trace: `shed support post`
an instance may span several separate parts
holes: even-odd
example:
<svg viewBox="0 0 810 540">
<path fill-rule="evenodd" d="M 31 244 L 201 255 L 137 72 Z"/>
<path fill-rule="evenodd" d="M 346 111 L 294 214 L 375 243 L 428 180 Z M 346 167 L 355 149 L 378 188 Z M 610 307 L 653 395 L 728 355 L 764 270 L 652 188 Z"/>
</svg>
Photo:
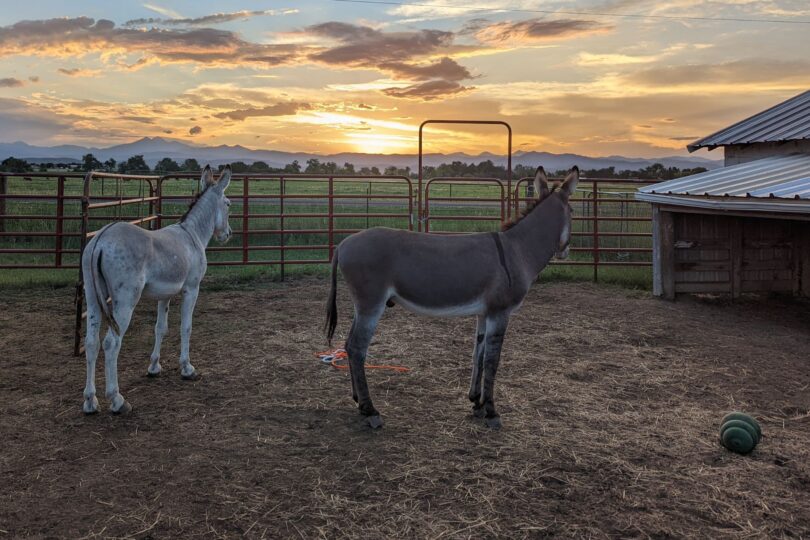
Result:
<svg viewBox="0 0 810 540">
<path fill-rule="evenodd" d="M 743 244 L 743 228 L 744 224 L 742 218 L 732 218 L 730 225 L 730 252 L 731 266 L 730 285 L 732 299 L 741 297 L 742 289 Z"/>
<path fill-rule="evenodd" d="M 799 266 L 798 271 L 800 275 L 799 279 L 800 283 L 799 290 L 799 295 L 810 298 L 810 223 L 804 223 L 802 228 L 797 227 L 796 242 L 799 243 Z"/>
<path fill-rule="evenodd" d="M 659 205 L 653 205 L 652 212 L 653 246 L 653 295 L 671 300 L 675 298 L 674 267 L 674 222 L 672 213 L 661 211 Z"/>
</svg>

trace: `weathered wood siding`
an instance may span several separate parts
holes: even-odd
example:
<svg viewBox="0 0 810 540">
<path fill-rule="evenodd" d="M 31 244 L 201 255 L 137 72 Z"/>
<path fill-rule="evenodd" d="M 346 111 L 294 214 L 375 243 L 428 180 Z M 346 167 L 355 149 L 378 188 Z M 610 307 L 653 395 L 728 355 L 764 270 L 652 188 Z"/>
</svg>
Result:
<svg viewBox="0 0 810 540">
<path fill-rule="evenodd" d="M 810 296 L 810 223 L 804 221 L 705 214 L 668 212 L 655 209 L 654 214 L 660 223 L 655 232 L 654 277 L 654 294 L 670 299 L 677 293 L 728 293 L 735 297 L 745 292 L 785 292 Z M 662 225 L 671 222 L 673 233 L 668 239 Z"/>
</svg>

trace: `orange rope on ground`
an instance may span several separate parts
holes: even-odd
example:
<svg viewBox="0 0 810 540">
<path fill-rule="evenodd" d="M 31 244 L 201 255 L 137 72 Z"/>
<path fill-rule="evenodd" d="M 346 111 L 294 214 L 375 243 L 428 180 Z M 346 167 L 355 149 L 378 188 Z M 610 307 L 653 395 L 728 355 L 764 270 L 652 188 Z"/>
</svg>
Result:
<svg viewBox="0 0 810 540">
<path fill-rule="evenodd" d="M 315 353 L 315 356 L 321 360 L 322 362 L 330 364 L 333 368 L 343 370 L 349 370 L 349 366 L 347 364 L 339 362 L 348 360 L 348 356 L 345 350 L 341 348 Z M 387 365 L 376 365 L 366 364 L 366 369 L 378 369 L 389 370 L 399 372 L 409 372 L 410 368 L 401 366 Z"/>
</svg>

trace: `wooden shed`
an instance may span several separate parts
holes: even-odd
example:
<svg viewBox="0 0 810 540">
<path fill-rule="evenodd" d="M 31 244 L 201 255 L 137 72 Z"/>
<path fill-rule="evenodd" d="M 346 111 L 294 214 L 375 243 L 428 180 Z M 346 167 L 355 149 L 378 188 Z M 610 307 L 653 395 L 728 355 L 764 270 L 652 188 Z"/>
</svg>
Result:
<svg viewBox="0 0 810 540">
<path fill-rule="evenodd" d="M 671 299 L 680 293 L 728 293 L 734 298 L 745 292 L 781 292 L 810 297 L 810 90 L 785 102 L 690 145 L 688 149 L 726 147 L 727 167 L 641 188 L 636 199 L 652 202 L 653 222 L 653 274 L 654 294 Z"/>
</svg>

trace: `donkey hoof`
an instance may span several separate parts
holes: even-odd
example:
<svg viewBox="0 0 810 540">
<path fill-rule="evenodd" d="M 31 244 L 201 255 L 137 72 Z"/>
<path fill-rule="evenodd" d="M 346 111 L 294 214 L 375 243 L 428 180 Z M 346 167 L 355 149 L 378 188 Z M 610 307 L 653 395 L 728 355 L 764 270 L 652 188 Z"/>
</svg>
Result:
<svg viewBox="0 0 810 540">
<path fill-rule="evenodd" d="M 187 375 L 181 373 L 181 376 L 183 380 L 190 381 L 195 381 L 201 378 L 203 376 L 200 372 L 195 370 L 191 373 Z"/>
<path fill-rule="evenodd" d="M 160 371 L 152 372 L 148 370 L 146 376 L 149 378 L 155 378 L 159 377 L 161 372 Z"/>
<path fill-rule="evenodd" d="M 111 411 L 113 415 L 124 415 L 132 411 L 132 407 L 130 403 L 126 401 L 124 401 L 122 405 L 116 410 Z"/>
<path fill-rule="evenodd" d="M 473 417 L 478 418 L 483 418 L 485 415 L 485 411 L 483 407 L 477 406 L 473 406 L 472 411 L 472 413 Z"/>
<path fill-rule="evenodd" d="M 92 415 L 98 413 L 98 402 L 97 398 L 93 397 L 92 401 L 85 400 L 83 404 L 83 408 L 82 409 L 85 415 Z"/>
<path fill-rule="evenodd" d="M 367 417 L 367 424 L 373 429 L 378 429 L 383 427 L 383 422 L 381 416 L 379 414 Z"/>
<path fill-rule="evenodd" d="M 498 430 L 502 428 L 502 423 L 500 419 L 500 417 L 492 417 L 490 418 L 486 418 L 486 425 L 490 428 L 494 430 Z"/>
</svg>

